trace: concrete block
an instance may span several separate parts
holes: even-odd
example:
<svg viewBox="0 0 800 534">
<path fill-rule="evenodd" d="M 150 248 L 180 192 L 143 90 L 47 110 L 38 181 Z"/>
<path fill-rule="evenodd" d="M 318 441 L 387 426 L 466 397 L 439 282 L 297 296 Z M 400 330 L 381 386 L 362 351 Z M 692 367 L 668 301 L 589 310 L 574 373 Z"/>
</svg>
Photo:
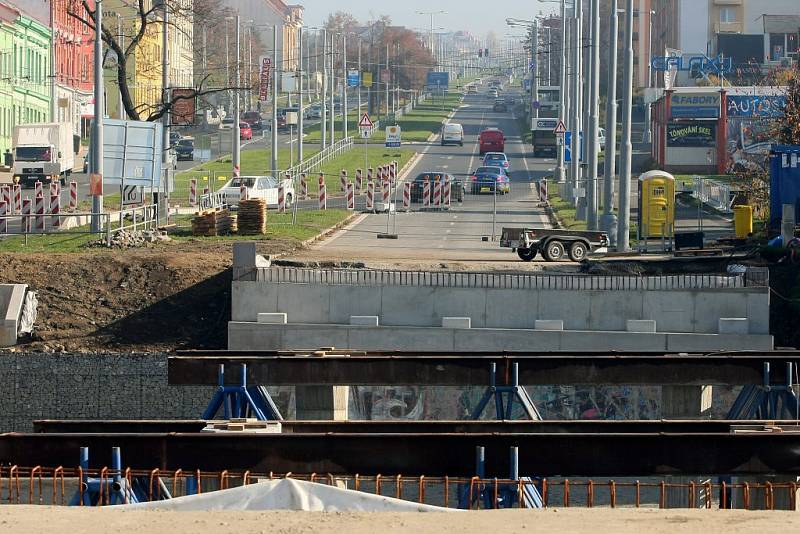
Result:
<svg viewBox="0 0 800 534">
<path fill-rule="evenodd" d="M 235 242 L 233 245 L 233 267 L 249 268 L 248 267 L 252 268 L 256 266 L 256 242 Z"/>
<path fill-rule="evenodd" d="M 375 327 L 379 326 L 379 316 L 369 316 L 365 315 L 361 316 L 355 315 L 354 316 L 350 316 L 350 320 L 349 324 L 356 326 L 371 326 Z"/>
<path fill-rule="evenodd" d="M 736 317 L 730 318 L 732 317 L 726 318 L 720 317 L 718 321 L 718 334 L 749 334 L 749 320 L 746 318 Z"/>
<path fill-rule="evenodd" d="M 771 335 L 735 334 L 686 334 L 668 333 L 667 338 L 667 350 L 671 352 L 702 352 L 748 350 L 774 350 L 774 339 Z"/>
<path fill-rule="evenodd" d="M 276 324 L 287 324 L 287 313 L 257 313 L 257 323 Z"/>
<path fill-rule="evenodd" d="M 25 301 L 25 294 L 28 286 L 24 284 L 0 284 L 0 347 L 6 347 L 15 345 L 17 341 L 17 335 L 19 327 L 19 321 Z"/>
<path fill-rule="evenodd" d="M 564 330 L 564 320 L 540 320 L 535 320 L 535 329 L 538 330 L 560 331 Z"/>
<path fill-rule="evenodd" d="M 442 317 L 442 327 L 445 328 L 463 329 L 467 329 L 471 328 L 471 317 Z"/>
<path fill-rule="evenodd" d="M 656 333 L 656 320 L 632 320 L 628 319 L 627 322 L 626 329 L 628 332 L 651 333 Z"/>
</svg>

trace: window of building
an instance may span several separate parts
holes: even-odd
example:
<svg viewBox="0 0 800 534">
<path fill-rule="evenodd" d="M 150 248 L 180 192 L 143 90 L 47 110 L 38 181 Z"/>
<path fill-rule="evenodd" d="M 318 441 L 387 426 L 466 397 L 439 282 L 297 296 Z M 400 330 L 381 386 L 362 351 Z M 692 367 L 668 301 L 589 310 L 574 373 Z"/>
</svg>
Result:
<svg viewBox="0 0 800 534">
<path fill-rule="evenodd" d="M 736 17 L 736 12 L 735 8 L 731 7 L 720 7 L 720 23 L 732 23 L 737 22 Z"/>
</svg>

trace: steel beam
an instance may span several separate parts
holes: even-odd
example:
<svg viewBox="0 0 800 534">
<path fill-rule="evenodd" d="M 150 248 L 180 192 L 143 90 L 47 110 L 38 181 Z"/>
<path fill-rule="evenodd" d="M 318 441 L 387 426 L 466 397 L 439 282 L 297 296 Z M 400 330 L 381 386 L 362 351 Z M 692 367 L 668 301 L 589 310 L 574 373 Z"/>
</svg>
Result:
<svg viewBox="0 0 800 534">
<path fill-rule="evenodd" d="M 786 383 L 786 362 L 800 363 L 800 351 L 729 352 L 725 353 L 691 354 L 589 352 L 585 353 L 544 353 L 500 352 L 489 353 L 381 352 L 349 352 L 344 354 L 319 356 L 280 352 L 220 352 L 183 352 L 169 359 L 169 383 L 175 385 L 210 385 L 216 383 L 218 366 L 247 364 L 248 382 L 267 386 L 306 385 L 353 385 L 484 386 L 488 384 L 490 363 L 496 363 L 502 383 L 507 384 L 510 379 L 511 363 L 519 363 L 519 382 L 524 385 L 600 385 L 605 384 L 628 385 L 733 385 L 762 384 L 764 363 L 770 364 L 772 384 Z"/>
<path fill-rule="evenodd" d="M 112 447 L 120 446 L 128 467 L 139 469 L 172 469 L 215 471 L 231 471 L 351 474 L 391 474 L 464 477 L 473 476 L 475 446 L 486 447 L 487 476 L 507 476 L 509 447 L 519 447 L 519 473 L 553 476 L 559 475 L 605 477 L 683 475 L 800 475 L 800 432 L 754 432 L 745 434 L 715 433 L 638 433 L 634 434 L 582 433 L 434 433 L 414 434 L 394 433 L 372 434 L 363 433 L 213 434 L 209 433 L 125 434 L 0 434 L 0 462 L 6 465 L 35 466 L 72 466 L 76 464 L 80 447 L 89 447 L 94 453 L 92 459 L 105 458 Z M 94 463 L 91 468 L 102 467 L 101 463 Z"/>
</svg>

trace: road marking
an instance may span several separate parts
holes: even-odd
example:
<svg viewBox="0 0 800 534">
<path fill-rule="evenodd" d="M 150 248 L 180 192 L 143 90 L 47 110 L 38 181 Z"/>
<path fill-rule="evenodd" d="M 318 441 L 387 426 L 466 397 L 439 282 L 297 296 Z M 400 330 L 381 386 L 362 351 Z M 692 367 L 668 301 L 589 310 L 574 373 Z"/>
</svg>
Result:
<svg viewBox="0 0 800 534">
<path fill-rule="evenodd" d="M 331 236 L 327 239 L 321 241 L 319 246 L 324 247 L 329 245 L 347 232 L 355 227 L 367 218 L 368 214 L 364 213 L 358 216 L 350 223 L 336 232 Z"/>
</svg>

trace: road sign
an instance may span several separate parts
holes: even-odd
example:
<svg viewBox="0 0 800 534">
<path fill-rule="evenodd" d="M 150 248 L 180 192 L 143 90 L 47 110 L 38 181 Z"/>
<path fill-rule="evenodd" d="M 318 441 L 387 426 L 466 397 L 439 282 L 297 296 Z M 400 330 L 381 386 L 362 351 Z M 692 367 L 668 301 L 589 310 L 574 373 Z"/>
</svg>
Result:
<svg viewBox="0 0 800 534">
<path fill-rule="evenodd" d="M 348 70 L 347 83 L 348 87 L 358 87 L 360 84 L 360 74 L 358 70 Z"/>
<path fill-rule="evenodd" d="M 537 109 L 537 110 L 541 108 L 541 104 L 540 101 L 536 100 L 537 101 L 533 101 L 532 104 L 533 109 Z"/>
<path fill-rule="evenodd" d="M 359 129 L 360 128 L 373 128 L 374 124 L 367 113 L 364 113 L 361 118 L 358 124 Z"/>
<path fill-rule="evenodd" d="M 122 188 L 121 196 L 122 194 L 122 202 L 123 206 L 135 205 L 143 203 L 143 189 L 140 187 L 135 185 L 127 186 L 127 185 Z"/>
<path fill-rule="evenodd" d="M 529 63 L 529 71 L 534 71 L 536 67 L 536 63 L 534 60 L 530 60 Z"/>
<path fill-rule="evenodd" d="M 565 135 L 567 130 L 565 124 L 563 120 L 559 120 L 557 125 L 556 126 L 553 131 L 554 134 L 558 136 L 563 136 Z"/>
<path fill-rule="evenodd" d="M 366 139 L 370 138 L 372 130 L 369 128 L 361 128 L 359 129 L 361 136 L 361 138 Z"/>
<path fill-rule="evenodd" d="M 401 145 L 401 127 L 396 125 L 391 126 L 386 127 L 385 147 L 390 148 L 399 148 Z"/>
</svg>

